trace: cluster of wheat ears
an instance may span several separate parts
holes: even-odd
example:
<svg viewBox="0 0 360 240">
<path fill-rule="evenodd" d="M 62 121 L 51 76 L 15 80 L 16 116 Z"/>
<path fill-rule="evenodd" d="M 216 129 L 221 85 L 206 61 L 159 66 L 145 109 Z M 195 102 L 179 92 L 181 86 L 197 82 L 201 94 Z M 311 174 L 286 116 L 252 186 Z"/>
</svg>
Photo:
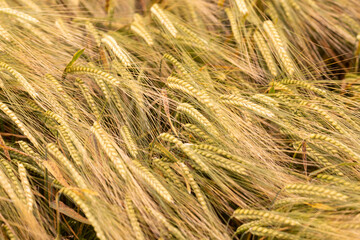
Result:
<svg viewBox="0 0 360 240">
<path fill-rule="evenodd" d="M 360 78 L 358 74 L 360 47 L 360 4 L 357 0 L 70 0 L 0 0 L 0 239 L 34 240 L 51 239 L 138 239 L 190 239 L 209 240 L 236 239 L 360 239 Z"/>
</svg>

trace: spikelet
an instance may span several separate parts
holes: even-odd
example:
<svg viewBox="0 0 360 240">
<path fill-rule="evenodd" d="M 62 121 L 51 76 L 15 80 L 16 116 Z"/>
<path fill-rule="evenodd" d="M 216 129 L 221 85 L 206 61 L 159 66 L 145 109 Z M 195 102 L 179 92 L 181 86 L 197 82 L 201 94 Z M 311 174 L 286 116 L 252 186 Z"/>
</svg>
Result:
<svg viewBox="0 0 360 240">
<path fill-rule="evenodd" d="M 286 71 L 291 75 L 295 72 L 295 68 L 293 62 L 288 54 L 283 42 L 282 41 L 278 32 L 272 21 L 269 20 L 264 22 L 263 26 L 265 31 L 272 42 L 276 50 L 279 55 L 280 59 L 283 63 Z"/>
<path fill-rule="evenodd" d="M 93 226 L 97 236 L 100 240 L 106 240 L 108 239 L 105 235 L 96 218 L 92 213 L 89 207 L 84 200 L 83 200 L 72 190 L 68 188 L 62 188 L 62 193 L 71 198 L 81 209 L 91 224 Z"/>
<path fill-rule="evenodd" d="M 137 218 L 134 206 L 131 200 L 127 195 L 125 198 L 125 206 L 128 217 L 130 221 L 130 223 L 135 233 L 136 240 L 145 240 L 145 238 L 141 229 L 141 227 Z"/>
<path fill-rule="evenodd" d="M 94 114 L 95 118 L 99 120 L 100 118 L 101 120 L 101 115 L 96 105 L 94 100 L 91 95 L 90 92 L 89 88 L 85 85 L 84 81 L 79 78 L 76 78 L 76 82 L 78 83 L 85 98 L 91 110 Z"/>
<path fill-rule="evenodd" d="M 30 140 L 33 145 L 38 146 L 38 144 L 37 140 L 36 140 L 25 126 L 18 118 L 13 111 L 8 108 L 4 103 L 0 102 L 0 110 L 2 110 L 16 125 L 25 136 Z"/>
<path fill-rule="evenodd" d="M 273 57 L 271 53 L 269 48 L 264 39 L 259 31 L 256 31 L 254 34 L 254 39 L 262 55 L 271 74 L 275 77 L 278 75 L 277 67 Z"/>
<path fill-rule="evenodd" d="M 120 81 L 116 78 L 110 74 L 105 72 L 98 69 L 91 68 L 87 67 L 79 66 L 72 66 L 67 68 L 66 67 L 66 72 L 69 73 L 78 73 L 87 74 L 95 76 L 101 77 L 110 84 L 116 86 L 120 85 Z"/>
<path fill-rule="evenodd" d="M 136 144 L 132 137 L 129 129 L 125 125 L 120 128 L 120 133 L 122 137 L 129 152 L 133 158 L 137 158 L 138 156 L 138 152 Z"/>
<path fill-rule="evenodd" d="M 291 234 L 283 232 L 278 231 L 273 229 L 261 227 L 259 226 L 254 226 L 249 229 L 252 234 L 259 236 L 274 238 L 278 239 L 289 240 L 300 240 L 300 238 L 298 236 Z"/>
<path fill-rule="evenodd" d="M 268 220 L 274 222 L 278 224 L 282 224 L 292 226 L 300 226 L 299 222 L 288 217 L 283 216 L 277 213 L 273 212 L 259 210 L 245 209 L 237 209 L 236 211 L 235 209 L 233 216 L 237 219 L 241 220 L 242 219 L 261 219 Z"/>
<path fill-rule="evenodd" d="M 27 177 L 27 173 L 25 168 L 23 164 L 19 162 L 18 166 L 18 170 L 24 193 L 26 199 L 26 203 L 28 207 L 29 212 L 32 212 L 34 203 L 34 196 L 32 192 L 30 184 Z"/>
<path fill-rule="evenodd" d="M 208 212 L 209 210 L 206 202 L 205 197 L 202 192 L 200 188 L 196 182 L 192 174 L 191 174 L 189 169 L 184 163 L 180 162 L 178 163 L 183 172 L 184 176 L 189 183 L 197 198 L 200 204 L 204 211 Z"/>
<path fill-rule="evenodd" d="M 140 176 L 154 189 L 155 189 L 157 193 L 167 201 L 170 203 L 174 203 L 173 197 L 171 195 L 167 190 L 155 176 L 145 167 L 138 161 L 133 159 L 132 164 L 128 164 L 131 171 Z"/>
<path fill-rule="evenodd" d="M 173 143 L 179 148 L 191 159 L 201 168 L 202 171 L 209 172 L 209 168 L 203 161 L 193 150 L 188 144 L 184 144 L 178 139 L 172 135 L 167 133 L 163 133 L 159 135 L 159 138 L 169 142 Z"/>
<path fill-rule="evenodd" d="M 79 114 L 76 109 L 72 99 L 71 98 L 65 91 L 61 85 L 56 79 L 55 77 L 50 74 L 46 74 L 45 76 L 47 80 L 51 81 L 57 91 L 61 94 L 62 98 L 64 98 L 64 101 L 68 108 L 71 113 L 76 120 L 79 119 Z"/>
<path fill-rule="evenodd" d="M 55 159 L 59 160 L 62 166 L 66 167 L 66 168 L 69 172 L 71 176 L 71 178 L 73 178 L 78 186 L 79 187 L 83 189 L 87 189 L 87 186 L 83 179 L 71 162 L 66 158 L 56 146 L 54 143 L 49 143 L 47 146 L 47 150 L 52 154 Z"/>
<path fill-rule="evenodd" d="M 164 12 L 159 6 L 157 3 L 154 3 L 150 9 L 151 12 L 169 32 L 175 39 L 176 37 L 178 32 L 173 24 L 169 19 Z"/>
<path fill-rule="evenodd" d="M 274 118 L 275 116 L 272 112 L 265 108 L 252 102 L 245 99 L 240 96 L 236 95 L 223 95 L 222 97 L 221 95 L 220 101 L 221 103 L 244 107 L 253 111 L 259 114 L 259 115 L 266 116 L 270 118 Z"/>
<path fill-rule="evenodd" d="M 125 180 L 127 176 L 126 166 L 124 161 L 119 155 L 113 145 L 112 145 L 108 135 L 107 134 L 98 122 L 94 122 L 93 127 L 92 125 L 91 130 L 95 135 L 96 137 L 103 149 L 106 154 L 110 159 L 113 163 L 118 171 Z"/>
<path fill-rule="evenodd" d="M 218 133 L 215 128 L 205 116 L 204 116 L 196 109 L 191 105 L 187 103 L 182 103 L 178 105 L 177 110 L 177 111 L 181 112 L 185 114 L 196 121 L 197 122 L 207 131 L 208 131 L 216 136 Z"/>
<path fill-rule="evenodd" d="M 124 49 L 119 46 L 114 38 L 109 35 L 105 35 L 101 40 L 101 42 L 105 44 L 107 47 L 111 49 L 111 50 L 115 55 L 122 63 L 125 67 L 129 67 L 132 65 L 132 61 L 129 53 Z"/>
<path fill-rule="evenodd" d="M 18 18 L 21 18 L 27 21 L 35 24 L 40 23 L 39 20 L 29 15 L 15 9 L 9 8 L 0 8 L 0 12 L 6 13 L 7 14 L 12 15 Z"/>
<path fill-rule="evenodd" d="M 153 46 L 154 45 L 154 41 L 151 35 L 150 34 L 141 23 L 137 22 L 133 22 L 130 27 L 131 31 L 138 35 L 145 40 L 145 41 L 149 46 Z"/>
<path fill-rule="evenodd" d="M 245 0 L 235 0 L 236 5 L 239 11 L 243 16 L 247 16 L 249 12 L 246 5 Z"/>
<path fill-rule="evenodd" d="M 332 144 L 333 145 L 337 147 L 348 154 L 355 159 L 355 160 L 360 161 L 360 156 L 348 147 L 342 143 L 337 140 L 334 139 L 325 135 L 319 134 L 312 134 L 308 137 L 311 139 L 317 140 L 321 140 Z"/>
<path fill-rule="evenodd" d="M 321 186 L 317 186 L 305 184 L 288 184 L 290 185 L 286 185 L 284 189 L 289 192 L 291 193 L 309 195 L 332 199 L 342 201 L 346 201 L 349 197 L 345 195 L 334 190 L 326 188 Z"/>
<path fill-rule="evenodd" d="M 24 88 L 30 95 L 31 96 L 34 98 L 38 97 L 38 95 L 34 88 L 31 85 L 21 74 L 7 64 L 3 62 L 0 62 L 0 68 L 7 70 Z"/>
</svg>

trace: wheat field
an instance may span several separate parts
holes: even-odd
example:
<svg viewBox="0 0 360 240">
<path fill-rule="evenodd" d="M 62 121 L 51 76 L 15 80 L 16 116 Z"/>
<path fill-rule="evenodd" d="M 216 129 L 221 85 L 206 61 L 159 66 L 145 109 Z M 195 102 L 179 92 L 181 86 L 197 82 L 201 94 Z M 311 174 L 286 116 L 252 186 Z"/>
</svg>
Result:
<svg viewBox="0 0 360 240">
<path fill-rule="evenodd" d="M 60 240 L 111 239 L 254 240 L 276 239 L 297 240 L 360 240 L 360 5 L 357 0 L 0 0 L 0 240 Z"/>
</svg>

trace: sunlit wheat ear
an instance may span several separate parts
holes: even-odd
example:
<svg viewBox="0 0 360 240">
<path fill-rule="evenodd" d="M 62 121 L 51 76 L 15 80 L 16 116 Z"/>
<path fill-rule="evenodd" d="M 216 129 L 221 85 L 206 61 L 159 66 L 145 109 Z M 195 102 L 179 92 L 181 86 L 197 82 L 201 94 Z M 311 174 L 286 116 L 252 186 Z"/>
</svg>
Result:
<svg viewBox="0 0 360 240">
<path fill-rule="evenodd" d="M 7 64 L 3 62 L 0 62 L 0 68 L 3 69 L 7 70 L 24 88 L 26 92 L 27 92 L 34 98 L 38 97 L 38 95 L 34 88 L 31 85 L 22 75 L 13 68 L 11 67 Z"/>
<path fill-rule="evenodd" d="M 64 126 L 60 125 L 59 124 L 58 130 L 60 134 L 63 139 L 67 149 L 69 152 L 71 156 L 76 164 L 76 165 L 80 166 L 82 164 L 82 160 L 80 155 L 75 147 L 72 142 L 71 139 L 67 133 L 67 132 Z"/>
<path fill-rule="evenodd" d="M 109 35 L 104 35 L 104 36 L 101 40 L 101 42 L 105 44 L 115 55 L 122 63 L 125 67 L 130 67 L 132 64 L 132 60 L 129 53 L 123 48 L 119 46 L 114 38 Z"/>
<path fill-rule="evenodd" d="M 240 96 L 236 95 L 222 95 L 219 101 L 224 104 L 226 104 L 243 107 L 253 111 L 260 115 L 264 116 L 264 115 L 271 118 L 274 118 L 275 116 L 271 111 L 263 107 L 245 99 Z"/>
<path fill-rule="evenodd" d="M 191 80 L 191 77 L 189 73 L 181 63 L 171 55 L 166 53 L 166 54 L 163 55 L 164 58 L 168 60 L 181 72 L 183 77 L 187 80 Z"/>
<path fill-rule="evenodd" d="M 178 111 L 185 114 L 186 115 L 197 122 L 202 128 L 208 131 L 216 136 L 218 133 L 216 129 L 205 116 L 204 116 L 196 109 L 191 105 L 187 103 L 182 103 L 178 105 L 177 110 Z"/>
<path fill-rule="evenodd" d="M 180 23 L 175 23 L 175 26 L 182 31 L 187 35 L 188 35 L 190 39 L 191 39 L 197 43 L 201 45 L 207 45 L 209 44 L 208 41 L 200 37 L 199 35 L 192 31 L 187 27 Z"/>
<path fill-rule="evenodd" d="M 61 191 L 63 194 L 67 196 L 75 202 L 81 209 L 91 224 L 94 228 L 96 233 L 96 236 L 101 240 L 106 240 L 108 239 L 105 235 L 102 228 L 101 228 L 97 218 L 92 213 L 90 208 L 83 199 L 80 198 L 74 191 L 74 190 L 67 188 L 63 188 Z"/>
<path fill-rule="evenodd" d="M 159 167 L 163 171 L 166 176 L 167 177 L 175 184 L 177 188 L 181 189 L 183 186 L 183 185 L 179 179 L 179 178 L 176 174 L 171 168 L 168 164 L 157 158 L 153 158 L 153 163 Z"/>
<path fill-rule="evenodd" d="M 62 126 L 63 126 L 63 129 L 67 134 L 70 138 L 72 142 L 73 142 L 75 146 L 84 158 L 88 157 L 87 156 L 86 150 L 79 140 L 75 134 L 64 119 L 62 117 L 55 113 L 50 111 L 47 111 L 45 112 L 46 116 L 47 116 L 54 120 Z"/>
<path fill-rule="evenodd" d="M 298 104 L 301 106 L 305 106 L 317 112 L 318 113 L 332 125 L 338 132 L 343 134 L 344 132 L 343 130 L 337 121 L 330 116 L 326 111 L 322 109 L 318 106 L 314 104 L 310 103 L 306 101 L 302 101 Z"/>
<path fill-rule="evenodd" d="M 97 47 L 98 45 L 98 48 L 101 44 L 101 38 L 98 31 L 97 30 L 91 22 L 87 21 L 86 21 L 85 25 L 86 29 L 94 39 L 96 44 Z"/>
<path fill-rule="evenodd" d="M 267 44 L 259 31 L 256 31 L 254 34 L 254 39 L 258 47 L 260 52 L 264 59 L 269 70 L 271 74 L 275 77 L 278 75 L 277 67 L 275 61 Z"/>
<path fill-rule="evenodd" d="M 64 166 L 69 172 L 71 176 L 75 181 L 78 187 L 79 187 L 83 189 L 87 189 L 87 186 L 83 179 L 74 166 L 61 152 L 56 146 L 54 143 L 49 143 L 47 146 L 47 150 L 48 150 L 50 154 L 52 154 L 54 158 L 58 160 L 60 162 L 61 166 Z"/>
<path fill-rule="evenodd" d="M 150 9 L 151 12 L 159 21 L 168 31 L 175 39 L 178 33 L 178 32 L 163 10 L 160 8 L 158 4 L 153 4 L 151 8 Z"/>
<path fill-rule="evenodd" d="M 200 102 L 213 111 L 213 112 L 216 116 L 221 118 L 221 115 L 219 114 L 219 110 L 215 103 L 215 101 L 210 97 L 208 93 L 207 93 L 203 90 L 199 90 L 193 85 L 186 81 L 181 79 L 170 76 L 169 76 L 166 83 L 168 87 L 175 90 L 179 90 L 190 95 L 191 96 L 195 98 Z"/>
<path fill-rule="evenodd" d="M 270 222 L 272 221 L 264 220 L 256 220 L 246 223 L 243 224 L 239 227 L 238 227 L 233 236 L 236 236 L 242 233 L 247 231 L 251 228 L 257 226 L 265 226 L 273 224 Z"/>
<path fill-rule="evenodd" d="M 210 135 L 206 133 L 201 129 L 197 126 L 193 124 L 185 124 L 184 127 L 186 130 L 188 132 L 192 134 L 196 137 L 200 137 L 200 138 L 205 140 L 210 143 L 213 143 L 214 141 Z"/>
<path fill-rule="evenodd" d="M 175 144 L 175 146 L 179 148 L 192 160 L 199 166 L 201 170 L 205 172 L 209 172 L 210 169 L 209 168 L 203 161 L 193 150 L 189 145 L 183 143 L 178 139 L 172 135 L 167 133 L 163 133 L 159 135 L 160 140 L 161 139 Z"/>
<path fill-rule="evenodd" d="M 294 84 L 293 85 L 299 86 L 314 92 L 320 95 L 325 96 L 327 93 L 327 91 L 323 89 L 318 88 L 309 83 L 306 82 L 293 79 L 283 79 L 279 82 L 286 85 Z"/>
<path fill-rule="evenodd" d="M 337 147 L 343 151 L 348 154 L 355 159 L 355 160 L 360 161 L 360 156 L 351 149 L 339 141 L 325 135 L 319 134 L 311 134 L 309 137 L 309 139 L 318 140 L 324 141 L 329 143 Z"/>
<path fill-rule="evenodd" d="M 234 211 L 233 216 L 234 217 L 239 220 L 244 219 L 261 219 L 271 221 L 280 224 L 291 226 L 300 226 L 301 224 L 297 221 L 291 218 L 284 216 L 281 215 L 275 212 L 247 209 L 238 209 Z"/>
<path fill-rule="evenodd" d="M 230 8 L 226 8 L 225 11 L 230 22 L 231 29 L 235 40 L 238 44 L 241 42 L 241 37 L 239 31 L 239 30 L 236 19 L 231 9 Z"/>
<path fill-rule="evenodd" d="M 14 17 L 16 17 L 21 18 L 29 22 L 36 24 L 40 23 L 39 20 L 29 15 L 15 9 L 9 8 L 0 8 L 0 12 L 11 15 Z"/>
<path fill-rule="evenodd" d="M 0 158 L 0 162 L 3 167 L 4 167 L 6 174 L 9 178 L 10 181 L 11 179 L 11 183 L 15 186 L 14 189 L 17 196 L 21 199 L 25 201 L 25 195 L 24 190 L 21 185 L 19 181 L 18 182 L 18 177 L 15 175 L 13 167 L 10 164 L 7 160 Z M 12 160 L 13 162 L 13 159 Z"/>
<path fill-rule="evenodd" d="M 349 197 L 343 194 L 331 189 L 325 187 L 306 184 L 289 184 L 284 187 L 284 189 L 288 192 L 301 195 L 305 195 L 316 196 L 318 197 L 332 199 L 342 201 L 346 201 Z"/>
<path fill-rule="evenodd" d="M 265 21 L 263 25 L 264 29 L 267 34 L 267 35 L 273 44 L 274 47 L 279 55 L 281 61 L 282 61 L 286 71 L 291 75 L 295 73 L 295 68 L 293 62 L 288 54 L 288 53 L 282 40 L 277 30 L 272 21 L 268 20 L 269 21 Z"/>
<path fill-rule="evenodd" d="M 269 106 L 274 108 L 278 108 L 280 106 L 278 101 L 273 98 L 268 96 L 264 94 L 254 94 L 256 95 L 252 95 L 251 97 L 259 102 L 263 103 Z"/>
<path fill-rule="evenodd" d="M 91 131 L 95 134 L 96 138 L 99 142 L 104 151 L 113 163 L 120 174 L 125 180 L 127 177 L 127 173 L 126 169 L 127 169 L 124 161 L 119 155 L 116 150 L 111 143 L 111 140 L 110 140 L 108 135 L 98 122 L 94 122 L 93 126 L 91 127 Z"/>
<path fill-rule="evenodd" d="M 245 0 L 234 0 L 239 11 L 242 15 L 243 16 L 247 16 L 249 12 L 245 2 Z"/>
<path fill-rule="evenodd" d="M 45 76 L 47 80 L 51 81 L 51 82 L 64 99 L 64 101 L 68 108 L 71 113 L 76 120 L 79 119 L 79 115 L 78 111 L 77 111 L 72 99 L 71 98 L 65 91 L 62 86 L 56 79 L 55 77 L 50 74 L 46 74 Z"/>
<path fill-rule="evenodd" d="M 10 228 L 6 224 L 2 224 L 1 226 L 4 230 L 7 238 L 8 236 L 9 240 L 18 240 L 18 239 Z"/>
<path fill-rule="evenodd" d="M 125 125 L 120 128 L 120 133 L 122 137 L 129 152 L 133 158 L 137 158 L 139 153 L 138 154 L 137 146 L 134 140 L 131 135 L 130 131 Z"/>
<path fill-rule="evenodd" d="M 33 145 L 37 146 L 39 145 L 37 141 L 32 135 L 22 122 L 20 121 L 13 111 L 8 108 L 4 103 L 0 102 L 0 110 L 2 110 L 15 124 L 24 135 L 30 140 Z"/>
<path fill-rule="evenodd" d="M 283 232 L 269 228 L 267 228 L 259 226 L 254 226 L 249 228 L 249 232 L 257 236 L 273 238 L 287 240 L 300 240 L 300 237 L 299 237 L 295 235 L 284 232 Z"/>
<path fill-rule="evenodd" d="M 91 68 L 87 67 L 79 66 L 73 66 L 66 69 L 67 74 L 68 73 L 75 73 L 88 74 L 94 76 L 100 77 L 110 84 L 116 86 L 120 85 L 121 81 L 110 74 L 98 69 Z"/>
<path fill-rule="evenodd" d="M 329 168 L 329 171 L 333 172 L 337 175 L 339 176 L 343 176 L 345 174 L 338 169 L 336 165 L 333 164 L 321 154 L 316 151 L 310 147 L 308 146 L 306 146 L 306 150 L 308 155 L 317 163 L 322 166 L 325 167 Z"/>
<path fill-rule="evenodd" d="M 148 209 L 155 218 L 162 223 L 173 236 L 177 239 L 182 240 L 186 240 L 186 239 L 180 231 L 180 230 L 175 227 L 170 223 L 169 222 L 164 216 L 164 215 L 157 211 L 153 209 Z"/>
<path fill-rule="evenodd" d="M 33 210 L 34 201 L 34 197 L 33 193 L 31 189 L 31 186 L 28 180 L 27 176 L 27 172 L 23 164 L 19 163 L 21 164 L 18 164 L 18 170 L 20 178 L 24 192 L 26 200 L 26 203 L 28 207 L 29 212 L 32 212 Z"/>
<path fill-rule="evenodd" d="M 205 197 L 201 190 L 199 186 L 196 182 L 193 176 L 190 171 L 190 170 L 184 163 L 180 162 L 178 164 L 180 167 L 184 176 L 189 183 L 191 187 L 195 194 L 195 195 L 204 211 L 209 212 L 208 206 L 206 202 Z"/>
<path fill-rule="evenodd" d="M 316 177 L 316 178 L 321 180 L 324 181 L 337 185 L 345 186 L 358 191 L 360 190 L 360 186 L 359 186 L 355 184 L 357 183 L 348 181 L 341 177 L 325 174 L 318 174 Z"/>
<path fill-rule="evenodd" d="M 145 238 L 138 220 L 136 215 L 135 208 L 131 200 L 128 196 L 126 197 L 125 198 L 125 206 L 128 217 L 131 225 L 135 234 L 136 240 L 145 240 Z"/>
<path fill-rule="evenodd" d="M 141 23 L 137 22 L 133 22 L 130 27 L 131 31 L 138 35 L 145 40 L 145 41 L 149 46 L 153 46 L 154 45 L 154 41 L 151 35 L 145 28 Z"/>
<path fill-rule="evenodd" d="M 20 199 L 18 197 L 16 193 L 12 187 L 12 186 L 8 178 L 2 170 L 0 168 L 0 184 L 5 191 L 6 193 L 14 203 L 19 203 Z"/>
<path fill-rule="evenodd" d="M 85 85 L 84 81 L 79 78 L 76 78 L 76 82 L 77 82 L 85 99 L 94 115 L 96 119 L 101 119 L 101 115 L 98 109 L 92 96 L 91 96 L 89 88 Z"/>
<path fill-rule="evenodd" d="M 228 170 L 238 174 L 245 175 L 246 175 L 246 170 L 238 163 L 220 156 L 198 149 L 193 150 L 200 155 L 204 156 L 204 159 L 209 162 L 216 166 L 221 167 Z"/>
<path fill-rule="evenodd" d="M 167 190 L 155 176 L 145 167 L 138 161 L 134 160 L 128 165 L 131 171 L 140 176 L 162 197 L 167 201 L 170 203 L 174 203 L 174 200 L 170 193 Z"/>
</svg>

